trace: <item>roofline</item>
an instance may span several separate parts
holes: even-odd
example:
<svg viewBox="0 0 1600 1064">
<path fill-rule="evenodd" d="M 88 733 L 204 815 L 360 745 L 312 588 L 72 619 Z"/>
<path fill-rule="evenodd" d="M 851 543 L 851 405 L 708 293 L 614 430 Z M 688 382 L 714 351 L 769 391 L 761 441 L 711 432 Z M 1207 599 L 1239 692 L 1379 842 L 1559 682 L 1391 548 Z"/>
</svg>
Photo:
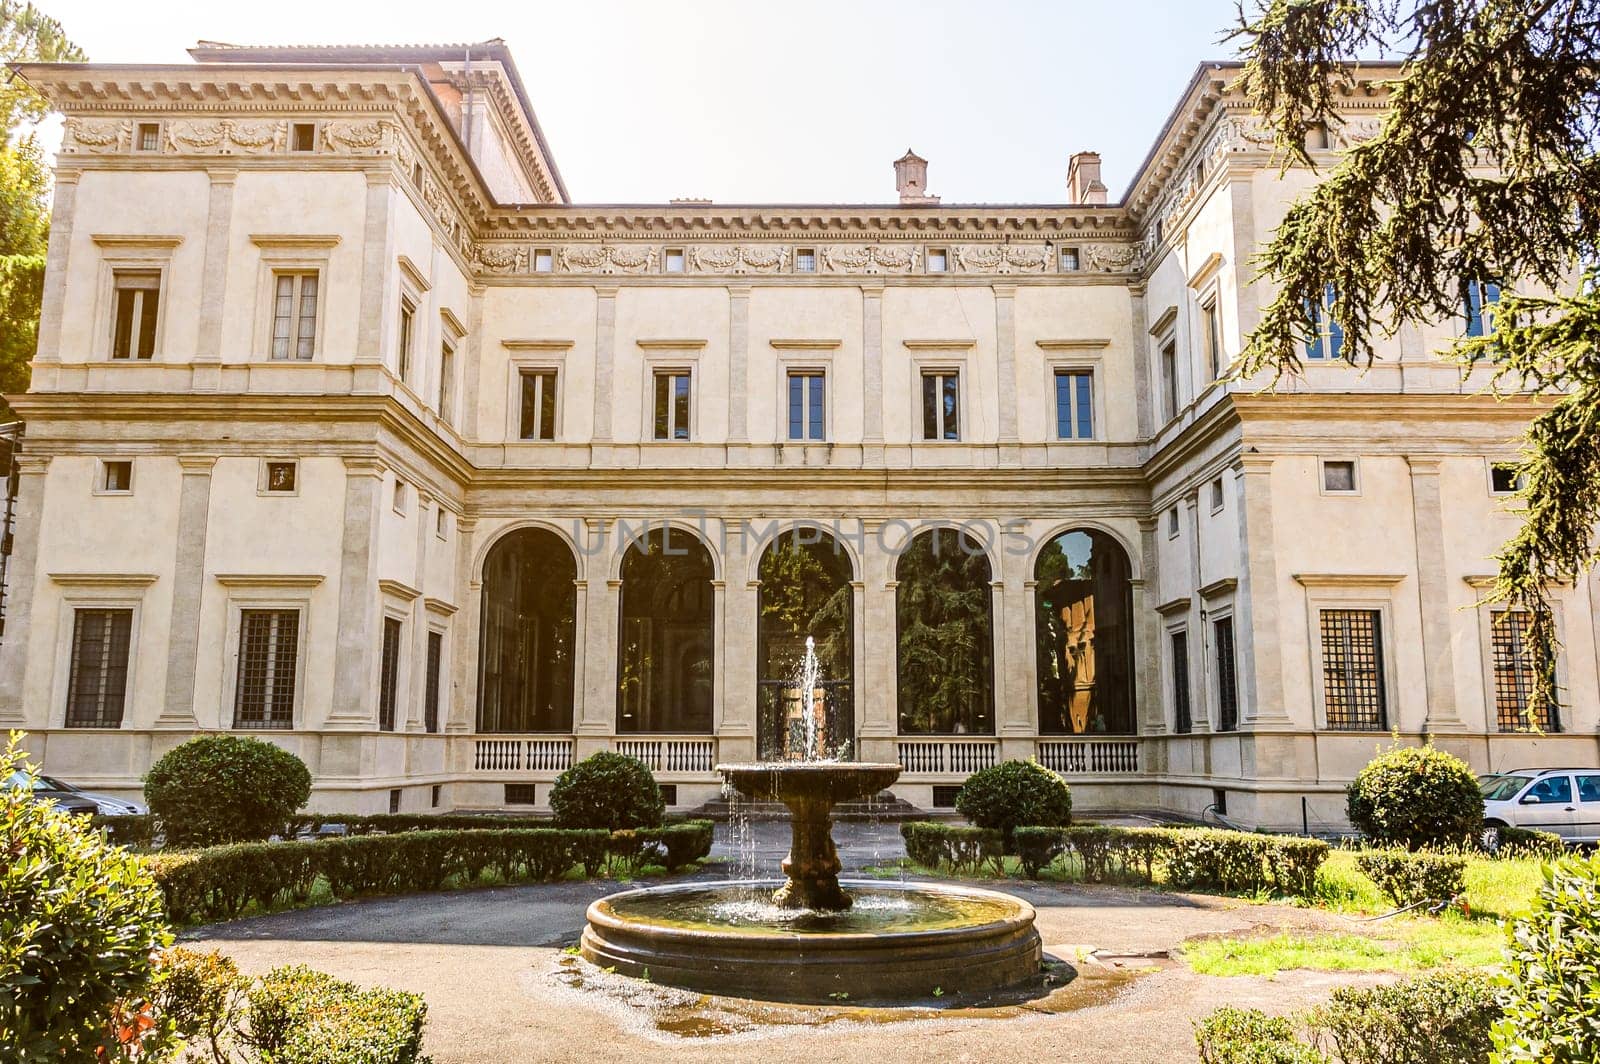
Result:
<svg viewBox="0 0 1600 1064">
<path fill-rule="evenodd" d="M 1244 64 L 1235 60 L 1219 60 L 1215 61 L 1203 61 L 1197 65 L 1194 72 L 1174 103 L 1167 117 L 1162 124 L 1145 156 L 1136 169 L 1117 204 L 1120 208 L 1126 205 L 1152 165 L 1160 149 L 1197 88 L 1209 72 L 1242 69 Z"/>
</svg>

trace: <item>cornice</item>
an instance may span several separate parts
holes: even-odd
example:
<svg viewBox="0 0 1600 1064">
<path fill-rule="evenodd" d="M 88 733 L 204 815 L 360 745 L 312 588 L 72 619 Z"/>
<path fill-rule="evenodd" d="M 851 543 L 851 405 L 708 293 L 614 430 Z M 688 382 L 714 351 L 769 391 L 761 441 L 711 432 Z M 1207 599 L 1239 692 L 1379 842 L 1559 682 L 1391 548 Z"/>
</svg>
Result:
<svg viewBox="0 0 1600 1064">
<path fill-rule="evenodd" d="M 323 582 L 324 578 L 321 574 L 269 574 L 252 573 L 248 574 L 216 574 L 215 579 L 225 587 L 247 589 L 296 588 L 304 589 L 315 588 Z"/>
<path fill-rule="evenodd" d="M 53 572 L 48 574 L 51 581 L 59 586 L 85 588 L 136 588 L 149 586 L 157 581 L 158 574 L 116 572 L 74 573 Z"/>
</svg>

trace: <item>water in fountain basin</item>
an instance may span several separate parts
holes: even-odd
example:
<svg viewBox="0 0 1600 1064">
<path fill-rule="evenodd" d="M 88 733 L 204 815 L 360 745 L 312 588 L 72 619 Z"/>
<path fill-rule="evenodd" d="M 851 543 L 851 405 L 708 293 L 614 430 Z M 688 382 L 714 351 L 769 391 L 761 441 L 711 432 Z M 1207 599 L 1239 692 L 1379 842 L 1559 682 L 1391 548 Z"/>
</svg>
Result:
<svg viewBox="0 0 1600 1064">
<path fill-rule="evenodd" d="M 1006 919 L 1015 912 L 1018 904 L 1001 896 L 908 890 L 863 883 L 851 883 L 854 904 L 849 910 L 831 911 L 781 908 L 766 897 L 773 884 L 769 883 L 738 883 L 672 892 L 641 892 L 617 897 L 612 907 L 616 916 L 629 921 L 690 930 L 735 930 L 755 936 L 790 934 L 884 933 L 937 930 Z"/>
</svg>

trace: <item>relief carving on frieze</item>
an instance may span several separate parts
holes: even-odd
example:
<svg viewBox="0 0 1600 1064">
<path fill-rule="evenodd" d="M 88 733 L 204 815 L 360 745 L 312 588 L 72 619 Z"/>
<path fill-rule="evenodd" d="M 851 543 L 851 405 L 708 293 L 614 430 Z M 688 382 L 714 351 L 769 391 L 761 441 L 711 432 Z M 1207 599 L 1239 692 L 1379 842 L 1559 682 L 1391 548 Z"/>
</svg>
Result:
<svg viewBox="0 0 1600 1064">
<path fill-rule="evenodd" d="M 178 119 L 169 121 L 165 127 L 165 145 L 168 151 L 189 154 L 259 154 L 284 150 L 287 134 L 287 123 L 283 121 L 216 119 Z"/>
<path fill-rule="evenodd" d="M 72 117 L 65 120 L 61 152 L 66 153 L 78 152 L 100 154 L 125 152 L 131 149 L 132 123 L 126 120 L 117 119 Z"/>
</svg>

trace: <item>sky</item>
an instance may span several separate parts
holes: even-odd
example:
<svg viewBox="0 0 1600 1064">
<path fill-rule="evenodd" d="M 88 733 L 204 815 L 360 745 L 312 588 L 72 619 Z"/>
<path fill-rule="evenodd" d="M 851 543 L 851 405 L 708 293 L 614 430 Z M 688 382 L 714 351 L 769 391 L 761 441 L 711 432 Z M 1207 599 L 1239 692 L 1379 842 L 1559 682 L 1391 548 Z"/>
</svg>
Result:
<svg viewBox="0 0 1600 1064">
<path fill-rule="evenodd" d="M 188 63 L 184 49 L 199 39 L 251 44 L 452 43 L 503 37 L 512 51 L 570 194 L 575 202 L 661 202 L 674 197 L 710 198 L 717 202 L 889 202 L 895 198 L 892 161 L 910 148 L 929 161 L 929 190 L 947 203 L 1063 202 L 1068 157 L 1078 150 L 1100 151 L 1110 197 L 1119 199 L 1200 61 L 1233 57 L 1234 45 L 1220 40 L 1235 18 L 1234 0 L 922 0 L 811 0 L 798 4 L 753 0 L 588 0 L 450 3 L 403 0 L 276 0 L 269 4 L 188 0 L 33 0 L 60 21 L 93 62 Z"/>
</svg>

